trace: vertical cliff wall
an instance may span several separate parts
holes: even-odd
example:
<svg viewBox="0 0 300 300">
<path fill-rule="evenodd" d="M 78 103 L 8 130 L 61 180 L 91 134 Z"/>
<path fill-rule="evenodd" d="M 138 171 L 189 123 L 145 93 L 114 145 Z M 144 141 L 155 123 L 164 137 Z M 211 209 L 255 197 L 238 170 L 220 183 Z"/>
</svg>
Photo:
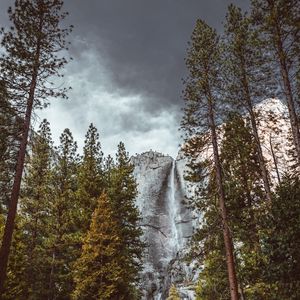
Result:
<svg viewBox="0 0 300 300">
<path fill-rule="evenodd" d="M 193 226 L 193 222 L 192 213 L 185 203 L 185 188 L 183 180 L 183 172 L 182 168 L 183 164 L 178 163 L 172 158 L 153 151 L 150 151 L 133 157 L 132 162 L 135 167 L 135 176 L 137 180 L 139 193 L 137 200 L 137 204 L 142 214 L 142 225 L 144 229 L 144 236 L 147 246 L 144 263 L 143 280 L 144 299 L 166 299 L 170 285 L 174 283 L 179 287 L 182 299 L 194 299 L 193 294 L 188 288 L 188 283 L 192 281 L 193 273 L 190 268 L 186 266 L 182 259 L 188 241 L 192 234 Z"/>
</svg>

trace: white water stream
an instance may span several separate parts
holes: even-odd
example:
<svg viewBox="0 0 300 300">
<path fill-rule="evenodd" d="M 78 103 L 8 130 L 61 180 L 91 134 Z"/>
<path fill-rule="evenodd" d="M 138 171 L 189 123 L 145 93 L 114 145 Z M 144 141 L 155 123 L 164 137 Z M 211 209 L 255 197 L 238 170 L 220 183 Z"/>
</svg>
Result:
<svg viewBox="0 0 300 300">
<path fill-rule="evenodd" d="M 169 241 L 171 255 L 171 259 L 175 257 L 180 250 L 181 248 L 180 239 L 181 239 L 177 224 L 179 216 L 180 216 L 180 209 L 179 204 L 175 196 L 176 191 L 175 190 L 175 181 L 176 165 L 176 161 L 174 160 L 173 159 L 172 164 L 171 171 L 169 176 L 168 189 L 168 205 L 167 205 L 169 213 L 170 228 Z"/>
</svg>

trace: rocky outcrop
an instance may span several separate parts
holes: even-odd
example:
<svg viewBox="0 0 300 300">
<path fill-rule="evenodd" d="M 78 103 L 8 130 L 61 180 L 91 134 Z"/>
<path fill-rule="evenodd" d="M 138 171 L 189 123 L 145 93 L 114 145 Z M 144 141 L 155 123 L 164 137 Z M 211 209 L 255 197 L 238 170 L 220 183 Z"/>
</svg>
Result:
<svg viewBox="0 0 300 300">
<path fill-rule="evenodd" d="M 131 158 L 135 168 L 135 176 L 137 180 L 139 193 L 137 200 L 137 204 L 142 214 L 142 225 L 144 229 L 144 238 L 147 244 L 147 249 L 145 255 L 143 277 L 142 281 L 144 294 L 144 299 L 166 299 L 170 285 L 175 282 L 177 286 L 182 286 L 182 291 L 180 290 L 182 299 L 193 299 L 193 293 L 185 286 L 192 280 L 193 274 L 192 270 L 185 264 L 182 258 L 188 241 L 192 234 L 193 226 L 193 219 L 191 211 L 187 206 L 185 202 L 185 190 L 184 186 L 182 164 L 177 164 L 175 160 L 169 156 L 165 156 L 156 152 L 150 151 Z"/>
</svg>

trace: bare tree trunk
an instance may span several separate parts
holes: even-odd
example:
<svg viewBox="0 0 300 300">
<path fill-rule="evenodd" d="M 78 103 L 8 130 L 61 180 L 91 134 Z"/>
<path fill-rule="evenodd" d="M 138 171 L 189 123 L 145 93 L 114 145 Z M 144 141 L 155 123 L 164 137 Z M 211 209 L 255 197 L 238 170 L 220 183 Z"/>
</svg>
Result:
<svg viewBox="0 0 300 300">
<path fill-rule="evenodd" d="M 218 150 L 217 138 L 215 122 L 214 118 L 213 105 L 210 97 L 208 103 L 209 111 L 208 115 L 209 123 L 211 134 L 211 139 L 213 148 L 214 164 L 215 169 L 216 173 L 217 184 L 219 197 L 219 203 L 221 212 L 223 232 L 225 246 L 228 275 L 230 291 L 231 296 L 231 300 L 239 300 L 238 287 L 235 266 L 233 251 L 233 246 L 232 239 L 228 225 L 227 214 L 225 203 L 225 194 L 223 184 L 221 165 Z"/>
<path fill-rule="evenodd" d="M 277 177 L 278 183 L 280 184 L 281 182 L 278 166 L 277 160 L 273 147 L 271 133 L 269 139 L 271 153 L 273 160 L 274 164 Z"/>
</svg>

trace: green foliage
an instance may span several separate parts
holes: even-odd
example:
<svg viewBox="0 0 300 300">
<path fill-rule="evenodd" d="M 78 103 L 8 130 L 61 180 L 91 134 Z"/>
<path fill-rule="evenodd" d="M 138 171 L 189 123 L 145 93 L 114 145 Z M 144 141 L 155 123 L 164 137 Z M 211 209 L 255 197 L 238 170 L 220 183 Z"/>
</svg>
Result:
<svg viewBox="0 0 300 300">
<path fill-rule="evenodd" d="M 45 240 L 48 236 L 47 225 L 49 218 L 48 204 L 52 201 L 53 188 L 51 184 L 51 162 L 53 158 L 52 142 L 49 124 L 47 120 L 43 120 L 36 135 L 34 135 L 31 147 L 31 154 L 28 160 L 21 200 L 21 213 L 23 220 L 21 229 L 24 233 L 25 241 L 24 239 L 26 260 L 24 264 L 24 274 L 26 285 L 22 295 L 29 299 L 34 299 L 45 298 L 47 294 L 43 286 L 47 283 L 48 273 L 47 259 L 48 255 Z"/>
<path fill-rule="evenodd" d="M 253 105 L 258 102 L 269 97 L 274 97 L 275 83 L 274 73 L 270 67 L 270 58 L 267 52 L 263 50 L 265 45 L 256 27 L 253 25 L 251 17 L 241 11 L 242 10 L 232 4 L 229 5 L 224 26 L 225 31 L 224 36 L 224 50 L 222 58 L 223 60 L 222 64 L 226 86 L 226 101 L 230 103 L 234 111 L 253 113 Z"/>
<path fill-rule="evenodd" d="M 126 277 L 123 278 L 126 289 L 121 292 L 124 294 L 133 295 L 135 289 L 135 285 L 139 280 L 139 272 L 141 269 L 141 263 L 142 255 L 145 245 L 141 240 L 142 234 L 142 230 L 139 225 L 140 219 L 140 214 L 136 206 L 135 201 L 137 194 L 137 185 L 133 174 L 134 166 L 131 164 L 127 153 L 124 144 L 119 142 L 116 158 L 116 163 L 113 169 L 111 169 L 109 177 L 110 179 L 107 191 L 117 223 L 120 229 L 120 237 L 122 246 L 120 251 L 124 258 L 123 267 L 126 271 Z"/>
<path fill-rule="evenodd" d="M 99 134 L 93 124 L 90 124 L 88 131 L 86 135 L 85 143 L 83 151 L 83 158 L 78 170 L 78 189 L 76 193 L 77 201 L 77 210 L 79 214 L 78 220 L 83 234 L 85 234 L 89 227 L 91 219 L 92 214 L 96 206 L 97 200 L 104 188 L 103 159 L 103 154 L 101 150 L 101 146 L 99 140 Z"/>
<path fill-rule="evenodd" d="M 277 188 L 270 212 L 266 219 L 266 230 L 264 238 L 264 251 L 268 259 L 267 268 L 265 272 L 266 280 L 269 285 L 274 287 L 275 292 L 272 299 L 299 299 L 300 295 L 300 256 L 299 254 L 300 240 L 300 180 L 299 175 L 286 175 L 282 182 Z"/>
<path fill-rule="evenodd" d="M 15 170 L 17 156 L 19 145 L 19 137 L 18 135 L 21 128 L 22 122 L 17 116 L 17 112 L 12 107 L 9 101 L 5 84 L 2 80 L 0 83 L 0 192 L 0 214 L 6 212 L 8 206 Z"/>
<path fill-rule="evenodd" d="M 229 226 L 236 245 L 236 258 L 238 277 L 241 286 L 253 287 L 261 278 L 262 257 L 260 247 L 260 236 L 261 220 L 265 213 L 263 192 L 255 142 L 248 124 L 238 114 L 231 114 L 224 126 L 220 155 L 223 168 L 224 180 L 224 186 L 226 194 L 226 205 L 228 210 Z M 199 258 L 204 264 L 204 268 L 199 277 L 197 295 L 199 299 L 228 299 L 230 294 L 228 288 L 224 245 L 222 235 L 222 229 L 217 202 L 217 191 L 215 181 L 215 173 L 211 172 L 208 179 L 209 183 L 197 191 L 196 207 L 203 213 L 203 221 L 200 228 L 194 235 L 194 251 L 193 256 L 200 252 Z M 196 164 L 194 171 L 199 172 Z"/>
<path fill-rule="evenodd" d="M 65 28 L 60 27 L 60 23 L 65 19 L 68 13 L 62 12 L 63 1 L 59 0 L 16 0 L 13 8 L 9 8 L 8 13 L 10 20 L 13 24 L 9 31 L 1 30 L 2 38 L 1 46 L 5 49 L 5 54 L 0 58 L 1 78 L 5 83 L 7 89 L 8 97 L 20 116 L 23 112 L 28 98 L 23 95 L 28 95 L 32 87 L 29 83 L 33 82 L 35 95 L 34 107 L 41 107 L 46 106 L 50 97 L 66 97 L 66 88 L 54 88 L 53 76 L 61 77 L 60 70 L 67 64 L 67 59 L 59 53 L 69 47 L 66 39 L 73 27 Z"/>
<path fill-rule="evenodd" d="M 295 0 L 270 0 L 266 1 L 260 0 L 252 0 L 252 18 L 253 22 L 257 27 L 266 42 L 263 51 L 269 53 L 273 64 L 272 69 L 273 73 L 277 75 L 277 85 L 278 95 L 281 99 L 285 99 L 288 107 L 289 117 L 291 125 L 293 141 L 295 148 L 295 155 L 298 167 L 300 163 L 300 127 L 297 112 L 299 108 L 299 99 L 297 91 L 297 76 L 299 76 L 300 37 L 300 27 L 299 23 L 300 7 L 299 1 Z"/>
<path fill-rule="evenodd" d="M 106 194 L 102 194 L 98 200 L 98 204 L 92 218 L 90 229 L 84 239 L 81 257 L 76 261 L 74 268 L 74 274 L 76 285 L 73 295 L 73 299 L 99 299 L 103 300 L 108 299 L 130 299 L 125 297 L 125 290 L 122 288 L 126 288 L 126 284 L 123 280 L 126 276 L 127 271 L 122 267 L 124 258 L 120 250 L 122 246 L 120 236 L 120 229 L 115 219 L 114 213 L 112 209 L 111 204 Z"/>
<path fill-rule="evenodd" d="M 169 292 L 169 296 L 168 296 L 167 300 L 180 300 L 180 297 L 175 285 L 172 285 L 170 288 Z"/>
<path fill-rule="evenodd" d="M 191 38 L 190 46 L 187 53 L 186 64 L 189 71 L 189 74 L 184 83 L 185 83 L 184 97 L 185 103 L 184 115 L 181 124 L 181 126 L 185 133 L 187 139 L 193 138 L 197 135 L 201 135 L 207 133 L 210 125 L 208 119 L 210 113 L 209 104 L 210 104 L 216 109 L 212 112 L 215 114 L 219 112 L 218 107 L 221 93 L 222 80 L 220 70 L 221 53 L 220 40 L 216 31 L 201 20 L 197 20 L 196 25 L 193 31 Z"/>
<path fill-rule="evenodd" d="M 8 267 L 7 278 L 5 284 L 4 291 L 2 297 L 3 300 L 21 300 L 26 298 L 24 291 L 27 286 L 27 279 L 25 273 L 26 264 L 27 260 L 26 252 L 27 248 L 26 241 L 26 237 L 22 228 L 22 220 L 19 216 L 16 221 L 16 226 L 12 242 L 12 248 L 9 261 Z M 0 215 L 0 236 L 1 238 L 4 231 L 4 226 L 5 224 L 3 216 Z"/>
<path fill-rule="evenodd" d="M 230 293 L 228 287 L 228 282 L 226 266 L 225 255 L 223 245 L 222 249 L 217 250 L 213 250 L 207 254 L 204 265 L 204 270 L 200 273 L 196 290 L 196 299 L 199 300 L 230 299 Z"/>
<path fill-rule="evenodd" d="M 8 279 L 5 288 L 4 299 L 69 299 L 71 294 L 76 299 L 139 299 L 137 287 L 144 244 L 141 240 L 142 231 L 139 226 L 140 216 L 135 203 L 137 187 L 133 174 L 133 169 L 123 143 L 119 144 L 116 164 L 110 156 L 106 159 L 103 167 L 103 157 L 96 128 L 91 124 L 87 133 L 82 161 L 80 162 L 77 153 L 77 146 L 70 131 L 66 129 L 60 137 L 60 145 L 53 150 L 49 125 L 45 119 L 41 124 L 39 130 L 33 137 L 25 175 L 20 206 L 20 217 L 13 242 L 9 265 Z M 102 190 L 107 190 L 111 198 L 106 193 L 99 197 Z M 1 214 L 1 231 L 4 225 L 4 218 Z"/>
<path fill-rule="evenodd" d="M 52 180 L 51 184 L 55 188 L 52 195 L 52 198 L 47 207 L 49 219 L 46 225 L 49 236 L 46 242 L 49 253 L 47 262 L 50 266 L 49 276 L 48 281 L 49 291 L 51 299 L 58 298 L 66 299 L 71 292 L 73 288 L 72 271 L 72 265 L 77 257 L 80 255 L 80 229 L 78 226 L 78 221 L 76 199 L 78 165 L 77 146 L 69 129 L 65 129 L 60 138 L 60 144 L 57 150 L 57 158 L 52 171 Z"/>
<path fill-rule="evenodd" d="M 1 247 L 0 278 L 0 293 L 2 293 L 2 287 L 5 281 L 6 270 L 14 228 L 23 173 L 32 113 L 34 108 L 40 108 L 48 104 L 49 98 L 56 97 L 66 98 L 66 89 L 54 86 L 53 79 L 55 76 L 61 77 L 60 71 L 68 61 L 61 53 L 67 49 L 66 38 L 72 28 L 63 29 L 60 23 L 66 17 L 66 13 L 61 13 L 63 1 L 57 0 L 15 0 L 14 8 L 8 8 L 8 15 L 12 24 L 8 31 L 1 29 L 0 31 L 2 38 L 1 44 L 2 48 L 0 60 L 0 81 L 4 83 L 6 96 L 9 102 L 9 106 L 16 114 L 16 118 L 22 120 L 22 127 L 20 131 L 20 147 L 18 150 L 18 161 L 14 176 L 14 182 L 9 205 L 9 209 L 5 232 Z"/>
</svg>

